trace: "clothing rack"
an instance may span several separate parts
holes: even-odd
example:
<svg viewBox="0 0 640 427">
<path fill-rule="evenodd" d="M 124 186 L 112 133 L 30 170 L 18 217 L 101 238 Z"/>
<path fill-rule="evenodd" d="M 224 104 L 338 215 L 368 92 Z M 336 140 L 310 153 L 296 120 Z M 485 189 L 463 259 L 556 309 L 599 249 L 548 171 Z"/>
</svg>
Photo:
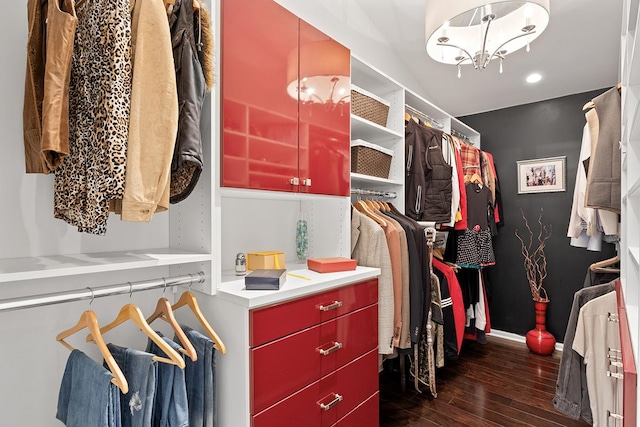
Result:
<svg viewBox="0 0 640 427">
<path fill-rule="evenodd" d="M 444 125 L 437 120 L 408 105 L 405 105 L 405 109 L 417 115 L 430 123 L 439 129 L 443 129 Z"/>
<path fill-rule="evenodd" d="M 351 188 L 351 195 L 359 195 L 376 196 L 385 198 L 392 199 L 397 197 L 397 193 L 388 191 L 380 191 L 365 189 Z"/>
<path fill-rule="evenodd" d="M 451 135 L 452 135 L 458 138 L 471 145 L 475 145 L 468 136 L 454 129 L 451 129 Z"/>
<path fill-rule="evenodd" d="M 56 304 L 91 299 L 122 294 L 131 294 L 134 292 L 185 285 L 191 286 L 194 283 L 204 283 L 205 279 L 205 273 L 200 272 L 193 274 L 156 279 L 147 281 L 129 282 L 121 284 L 105 286 L 94 288 L 88 287 L 81 289 L 22 297 L 4 299 L 0 299 L 0 312 L 45 306 Z"/>
</svg>

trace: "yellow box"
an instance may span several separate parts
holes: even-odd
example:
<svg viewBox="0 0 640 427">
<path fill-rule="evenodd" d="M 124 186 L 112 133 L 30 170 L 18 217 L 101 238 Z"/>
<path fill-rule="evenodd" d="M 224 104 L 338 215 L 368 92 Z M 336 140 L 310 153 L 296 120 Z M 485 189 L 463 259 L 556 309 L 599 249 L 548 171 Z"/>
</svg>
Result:
<svg viewBox="0 0 640 427">
<path fill-rule="evenodd" d="M 251 252 L 247 253 L 247 270 L 268 269 L 286 269 L 285 260 L 285 252 L 269 251 L 264 251 L 262 252 Z"/>
</svg>

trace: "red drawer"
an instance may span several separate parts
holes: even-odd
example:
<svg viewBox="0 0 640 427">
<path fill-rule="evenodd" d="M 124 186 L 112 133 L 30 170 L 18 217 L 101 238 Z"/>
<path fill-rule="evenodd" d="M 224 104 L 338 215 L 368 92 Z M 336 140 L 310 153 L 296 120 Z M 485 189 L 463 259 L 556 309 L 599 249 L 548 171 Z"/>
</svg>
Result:
<svg viewBox="0 0 640 427">
<path fill-rule="evenodd" d="M 315 325 L 323 321 L 330 320 L 338 316 L 377 302 L 377 278 L 367 281 L 310 296 L 292 301 L 250 311 L 250 346 L 255 347 L 268 342 Z"/>
<path fill-rule="evenodd" d="M 379 393 L 377 392 L 363 403 L 337 422 L 334 427 L 379 427 Z"/>
<path fill-rule="evenodd" d="M 251 350 L 252 398 L 252 414 L 260 411 L 304 387 L 368 351 L 377 348 L 377 303 L 364 308 L 286 337 L 255 348 Z"/>
<path fill-rule="evenodd" d="M 363 402 L 372 396 L 378 389 L 378 378 L 377 373 L 378 359 L 377 350 L 374 349 L 338 370 L 252 417 L 252 427 L 270 427 L 286 425 L 311 427 L 332 426 L 337 420 L 342 418 Z M 326 406 L 326 410 L 322 408 L 321 404 Z"/>
</svg>

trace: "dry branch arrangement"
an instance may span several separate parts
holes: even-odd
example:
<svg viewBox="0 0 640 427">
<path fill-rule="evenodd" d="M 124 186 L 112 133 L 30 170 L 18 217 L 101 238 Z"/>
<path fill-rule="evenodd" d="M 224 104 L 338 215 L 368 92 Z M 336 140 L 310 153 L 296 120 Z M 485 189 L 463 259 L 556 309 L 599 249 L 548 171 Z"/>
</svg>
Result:
<svg viewBox="0 0 640 427">
<path fill-rule="evenodd" d="M 551 225 L 543 225 L 542 220 L 543 213 L 542 208 L 538 219 L 538 223 L 540 227 L 537 237 L 534 241 L 534 234 L 524 213 L 521 208 L 521 213 L 525 223 L 529 236 L 527 244 L 516 228 L 515 234 L 521 244 L 521 250 L 524 260 L 524 267 L 532 295 L 534 301 L 543 301 L 548 300 L 547 292 L 543 286 L 543 282 L 547 275 L 547 261 L 544 252 L 546 242 L 552 235 Z M 540 296 L 542 292 L 544 297 Z"/>
</svg>

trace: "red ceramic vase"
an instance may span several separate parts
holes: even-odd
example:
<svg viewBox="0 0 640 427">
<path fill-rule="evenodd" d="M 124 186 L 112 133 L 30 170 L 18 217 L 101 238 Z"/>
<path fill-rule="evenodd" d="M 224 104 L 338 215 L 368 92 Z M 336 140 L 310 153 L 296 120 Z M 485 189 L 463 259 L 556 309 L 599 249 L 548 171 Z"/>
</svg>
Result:
<svg viewBox="0 0 640 427">
<path fill-rule="evenodd" d="M 550 355 L 554 352 L 556 340 L 553 335 L 546 330 L 546 312 L 549 299 L 538 301 L 534 301 L 536 320 L 536 328 L 526 333 L 526 343 L 529 350 L 536 354 L 545 355 Z"/>
</svg>

